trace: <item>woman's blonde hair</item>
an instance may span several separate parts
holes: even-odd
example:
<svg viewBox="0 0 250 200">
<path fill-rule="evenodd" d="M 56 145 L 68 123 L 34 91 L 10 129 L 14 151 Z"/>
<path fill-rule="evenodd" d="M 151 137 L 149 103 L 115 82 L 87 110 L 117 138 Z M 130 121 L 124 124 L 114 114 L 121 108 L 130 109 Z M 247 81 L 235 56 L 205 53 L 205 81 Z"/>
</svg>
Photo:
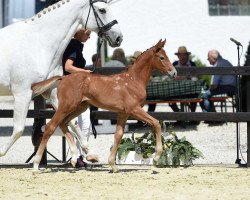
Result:
<svg viewBox="0 0 250 200">
<path fill-rule="evenodd" d="M 79 38 L 80 35 L 85 34 L 89 34 L 92 32 L 90 30 L 86 29 L 80 29 L 75 33 L 74 38 L 77 38 L 75 39 Z"/>
</svg>

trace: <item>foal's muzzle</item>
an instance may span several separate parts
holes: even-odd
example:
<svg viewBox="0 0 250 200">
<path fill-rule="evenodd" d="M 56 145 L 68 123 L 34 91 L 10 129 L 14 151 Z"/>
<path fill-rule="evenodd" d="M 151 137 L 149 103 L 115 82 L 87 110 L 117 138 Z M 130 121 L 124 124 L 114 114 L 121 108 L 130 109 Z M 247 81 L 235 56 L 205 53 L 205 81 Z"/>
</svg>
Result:
<svg viewBox="0 0 250 200">
<path fill-rule="evenodd" d="M 175 68 L 173 69 L 172 70 L 167 72 L 167 76 L 172 79 L 175 79 L 177 76 L 177 72 Z"/>
</svg>

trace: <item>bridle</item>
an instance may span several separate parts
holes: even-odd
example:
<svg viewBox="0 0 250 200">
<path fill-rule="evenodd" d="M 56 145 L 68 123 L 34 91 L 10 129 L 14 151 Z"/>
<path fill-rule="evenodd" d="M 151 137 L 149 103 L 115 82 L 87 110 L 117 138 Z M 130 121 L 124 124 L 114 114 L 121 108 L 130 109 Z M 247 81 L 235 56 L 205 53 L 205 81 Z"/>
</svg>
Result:
<svg viewBox="0 0 250 200">
<path fill-rule="evenodd" d="M 85 25 L 85 29 L 86 29 L 90 13 L 91 9 L 92 8 L 95 18 L 98 28 L 99 32 L 98 30 L 98 36 L 102 38 L 103 34 L 110 30 L 112 26 L 115 26 L 113 25 L 118 24 L 117 20 L 114 20 L 110 22 L 105 25 L 99 16 L 93 5 L 94 3 L 98 2 L 102 2 L 107 3 L 107 1 L 105 0 L 89 0 L 89 5 L 90 5 L 88 14 L 87 19 Z"/>
<path fill-rule="evenodd" d="M 84 28 L 86 29 L 88 21 L 90 15 L 91 9 L 92 8 L 95 18 L 98 28 L 98 35 L 101 39 L 105 33 L 111 29 L 111 27 L 115 25 L 116 24 L 118 24 L 117 20 L 114 20 L 110 22 L 105 25 L 99 16 L 96 10 L 95 9 L 93 4 L 97 2 L 102 2 L 107 3 L 107 1 L 105 0 L 89 0 L 89 10 L 86 22 Z M 96 139 L 97 133 L 93 122 L 92 124 L 92 128 L 93 134 L 95 137 Z M 90 115 L 91 123 L 94 120 L 92 110 Z M 99 45 L 98 44 L 98 49 L 100 50 L 102 43 L 102 39 Z M 95 71 L 96 66 L 95 65 L 93 71 Z"/>
</svg>

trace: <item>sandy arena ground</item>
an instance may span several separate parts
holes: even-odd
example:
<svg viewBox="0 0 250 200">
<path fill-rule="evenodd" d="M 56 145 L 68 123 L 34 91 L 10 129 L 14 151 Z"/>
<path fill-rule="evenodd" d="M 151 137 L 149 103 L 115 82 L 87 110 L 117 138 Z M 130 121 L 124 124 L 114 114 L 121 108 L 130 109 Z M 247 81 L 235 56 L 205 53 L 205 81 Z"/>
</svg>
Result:
<svg viewBox="0 0 250 200">
<path fill-rule="evenodd" d="M 30 168 L 0 168 L 0 199 L 34 199 L 38 200 L 49 199 L 124 199 L 198 199 L 214 200 L 217 199 L 221 200 L 230 199 L 238 200 L 249 199 L 250 195 L 250 173 L 249 169 L 225 167 L 206 167 L 174 168 L 156 168 L 148 166 L 120 166 L 121 171 L 118 173 L 109 173 L 109 167 L 104 166 L 100 167 L 96 167 L 91 170 L 77 170 L 69 168 L 50 167 L 44 170 L 39 174 L 33 176 Z"/>
<path fill-rule="evenodd" d="M 204 159 L 199 159 L 194 162 L 194 167 L 184 168 L 156 168 L 152 166 L 146 166 L 124 165 L 120 166 L 121 172 L 114 174 L 110 173 L 110 167 L 106 165 L 110 147 L 113 142 L 113 134 L 107 133 L 98 135 L 97 139 L 90 137 L 90 145 L 99 156 L 101 165 L 100 164 L 91 169 L 74 169 L 69 166 L 67 167 L 60 165 L 49 155 L 48 158 L 50 165 L 39 174 L 32 176 L 32 165 L 22 165 L 33 152 L 33 148 L 30 135 L 32 130 L 33 119 L 27 119 L 24 135 L 15 143 L 5 156 L 0 157 L 0 199 L 80 199 L 192 199 L 250 199 L 250 173 L 249 169 L 243 168 L 238 168 L 234 165 L 236 158 L 236 128 L 235 123 L 228 123 L 221 126 L 209 126 L 202 122 L 197 126 L 188 126 L 185 128 L 177 127 L 173 129 L 179 137 L 186 136 L 188 140 L 204 154 Z M 0 119 L 0 148 L 7 143 L 12 132 L 12 119 Z M 246 123 L 240 123 L 240 159 L 244 165 L 246 158 L 247 139 L 246 134 Z M 62 155 L 61 144 L 62 140 L 60 136 L 53 136 L 49 141 L 47 149 L 60 160 Z M 7 98 L 0 102 L 0 108 L 8 109 L 12 109 L 12 100 Z M 163 111 L 169 107 L 157 105 L 157 111 Z M 134 132 L 143 132 L 143 129 L 135 129 Z M 127 132 L 123 137 L 128 137 L 132 132 Z"/>
</svg>

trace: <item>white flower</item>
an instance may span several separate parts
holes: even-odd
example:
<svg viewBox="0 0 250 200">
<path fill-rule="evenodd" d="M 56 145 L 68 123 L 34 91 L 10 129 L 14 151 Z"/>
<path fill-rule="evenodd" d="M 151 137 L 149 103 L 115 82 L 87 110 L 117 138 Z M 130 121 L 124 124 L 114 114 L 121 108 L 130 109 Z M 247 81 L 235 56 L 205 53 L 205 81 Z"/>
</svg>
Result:
<svg viewBox="0 0 250 200">
<path fill-rule="evenodd" d="M 174 136 L 172 135 L 168 135 L 168 137 L 167 135 L 165 139 L 164 137 L 165 140 L 170 140 L 171 142 L 174 138 Z"/>
<path fill-rule="evenodd" d="M 162 136 L 164 137 L 165 140 L 170 134 L 166 131 L 163 131 L 165 132 L 162 132 Z"/>
</svg>

